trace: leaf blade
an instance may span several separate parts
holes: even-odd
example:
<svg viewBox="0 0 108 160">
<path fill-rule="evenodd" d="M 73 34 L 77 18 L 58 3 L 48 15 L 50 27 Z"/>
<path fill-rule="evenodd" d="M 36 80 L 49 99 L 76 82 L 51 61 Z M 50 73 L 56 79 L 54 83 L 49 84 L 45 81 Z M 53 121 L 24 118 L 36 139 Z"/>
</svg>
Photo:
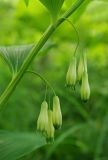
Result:
<svg viewBox="0 0 108 160">
<path fill-rule="evenodd" d="M 54 23 L 56 21 L 60 11 L 64 2 L 64 0 L 40 0 L 41 3 L 47 8 L 51 15 L 53 22 Z"/>
<path fill-rule="evenodd" d="M 10 160 L 15 160 L 22 157 L 22 156 L 26 155 L 40 147 L 46 144 L 46 140 L 45 139 L 39 132 L 33 133 L 16 133 L 18 132 L 13 133 L 5 131 L 4 133 L 4 131 L 0 131 L 0 160 L 7 160 L 12 159 Z"/>
<path fill-rule="evenodd" d="M 6 46 L 0 47 L 0 55 L 8 65 L 10 69 L 13 74 L 13 75 L 17 73 L 23 63 L 25 59 L 29 53 L 33 46 L 32 44 L 30 45 L 26 45 L 14 46 L 4 47 Z"/>
</svg>

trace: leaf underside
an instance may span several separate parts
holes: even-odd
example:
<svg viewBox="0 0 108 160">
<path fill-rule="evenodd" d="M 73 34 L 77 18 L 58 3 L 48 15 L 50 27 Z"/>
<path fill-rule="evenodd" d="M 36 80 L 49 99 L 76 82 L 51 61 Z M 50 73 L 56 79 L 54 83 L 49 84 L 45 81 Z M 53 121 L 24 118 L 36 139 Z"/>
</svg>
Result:
<svg viewBox="0 0 108 160">
<path fill-rule="evenodd" d="M 3 47 L 0 47 L 0 55 L 5 61 L 8 65 L 10 69 L 13 74 L 17 73 L 24 61 L 31 49 L 32 49 L 33 45 L 22 45 L 20 46 Z"/>
<path fill-rule="evenodd" d="M 31 49 L 32 49 L 33 45 L 22 45 L 20 46 L 3 47 L 0 47 L 0 55 L 5 61 L 8 65 L 10 69 L 13 74 L 17 73 L 24 61 Z"/>
<path fill-rule="evenodd" d="M 20 158 L 30 153 L 40 147 L 46 144 L 46 141 L 44 137 L 38 132 L 34 133 L 19 133 L 15 132 L 13 133 L 6 131 L 0 131 L 0 160 L 15 160 Z"/>
<path fill-rule="evenodd" d="M 30 44 L 29 45 L 25 45 L 13 46 L 9 46 L 7 47 L 3 46 L 3 48 L 1 45 L 0 50 L 0 55 L 4 61 L 8 64 L 9 68 L 13 75 L 17 73 L 21 67 L 24 61 L 34 46 L 34 44 Z M 54 47 L 56 47 L 56 45 L 52 42 L 48 41 L 45 46 L 41 49 L 40 53 L 42 53 L 42 55 L 47 53 L 49 50 L 50 49 Z"/>
<path fill-rule="evenodd" d="M 49 11 L 52 17 L 54 23 L 56 21 L 62 6 L 64 2 L 64 0 L 40 0 L 40 1 Z"/>
</svg>

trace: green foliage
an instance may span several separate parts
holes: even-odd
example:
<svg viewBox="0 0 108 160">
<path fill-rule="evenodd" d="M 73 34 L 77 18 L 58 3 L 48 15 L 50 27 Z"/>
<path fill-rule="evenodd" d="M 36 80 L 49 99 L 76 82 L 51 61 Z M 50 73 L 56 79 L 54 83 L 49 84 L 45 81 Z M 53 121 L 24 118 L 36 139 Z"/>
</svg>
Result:
<svg viewBox="0 0 108 160">
<path fill-rule="evenodd" d="M 40 0 L 43 5 L 48 9 L 52 17 L 53 22 L 55 22 L 57 19 L 62 6 L 64 2 L 64 0 Z"/>
<path fill-rule="evenodd" d="M 26 58 L 34 46 L 34 44 L 30 44 L 26 45 L 14 46 L 0 47 L 0 55 L 3 60 L 7 63 L 13 76 L 19 71 Z M 50 42 L 46 44 L 41 51 L 40 54 L 42 54 L 51 48 L 54 47 L 54 44 Z"/>
<path fill-rule="evenodd" d="M 19 70 L 28 54 L 33 47 L 33 45 L 24 45 L 26 46 L 20 45 L 22 46 L 18 46 L 4 47 L 0 47 L 0 55 L 5 61 L 8 65 L 13 75 L 15 75 Z"/>
<path fill-rule="evenodd" d="M 41 103 L 44 97 L 45 87 L 38 77 L 37 79 L 32 75 L 25 74 L 22 80 L 13 94 L 0 114 L 0 129 L 9 130 L 14 133 L 4 132 L 0 132 L 4 134 L 6 140 L 9 135 L 10 141 L 14 143 L 13 151 L 9 147 L 10 145 L 5 146 L 4 153 L 9 153 L 7 149 L 13 154 L 15 146 L 18 147 L 18 141 L 20 140 L 22 145 L 21 147 L 22 151 L 17 147 L 17 152 L 22 154 L 18 157 L 25 155 L 21 160 L 33 160 L 37 159 L 40 160 L 47 159 L 54 160 L 52 159 L 60 160 L 62 156 L 64 160 L 72 160 L 70 159 L 79 160 L 107 160 L 108 158 L 108 109 L 107 105 L 108 101 L 108 53 L 107 55 L 108 47 L 108 27 L 107 23 L 108 19 L 108 9 L 107 0 L 100 0 L 96 1 L 89 1 L 92 3 L 85 2 L 71 18 L 77 28 L 80 38 L 80 44 L 81 48 L 76 52 L 79 54 L 86 49 L 88 60 L 88 66 L 89 80 L 91 88 L 91 99 L 86 103 L 82 103 L 80 99 L 79 90 L 79 86 L 77 86 L 75 93 L 73 90 L 65 88 L 65 79 L 67 68 L 69 64 L 69 59 L 74 52 L 76 44 L 76 35 L 68 23 L 66 22 L 60 27 L 58 29 L 51 38 L 51 46 L 47 47 L 43 51 L 33 62 L 30 67 L 31 69 L 36 70 L 47 78 L 51 83 L 55 89 L 56 93 L 60 97 L 63 116 L 63 128 L 56 134 L 55 143 L 51 145 L 43 147 L 31 153 L 33 148 L 26 148 L 26 152 L 22 153 L 24 151 L 25 145 L 29 146 L 28 143 L 37 145 L 35 134 L 29 133 L 36 131 L 36 120 L 38 117 Z M 1 18 L 0 41 L 0 45 L 19 44 L 31 44 L 39 39 L 49 22 L 49 17 L 46 11 L 42 7 L 38 1 L 32 0 L 29 7 L 26 8 L 22 0 L 17 3 L 9 0 L 10 1 L 0 1 L 0 20 Z M 10 78 L 9 72 L 4 63 L 0 60 L 0 92 L 2 92 L 6 86 Z M 75 1 L 68 0 L 63 7 L 63 12 Z M 17 143 L 13 142 L 15 135 L 16 134 Z M 22 136 L 24 131 L 27 138 L 27 139 Z M 0 138 L 0 143 L 2 142 L 3 138 Z M 3 144 L 0 149 L 3 151 Z M 13 158 L 6 158 L 10 160 Z M 19 131 L 23 133 L 18 133 Z M 2 157 L 1 152 L 0 157 Z"/>
<path fill-rule="evenodd" d="M 49 148 L 49 151 L 46 156 L 46 160 L 49 159 L 50 159 L 50 158 L 52 154 L 53 152 L 54 154 L 54 152 L 59 145 L 68 137 L 76 132 L 81 128 L 84 126 L 82 125 L 77 125 L 75 126 L 71 128 L 70 128 L 62 133 L 58 138 L 58 140 L 57 138 L 53 146 Z"/>
<path fill-rule="evenodd" d="M 18 159 L 23 156 L 30 153 L 31 152 L 42 146 L 46 144 L 45 138 L 39 133 L 38 132 L 34 133 L 22 133 L 12 132 L 0 131 L 0 160 L 10 160 L 8 159 L 14 160 Z"/>
<path fill-rule="evenodd" d="M 29 0 L 24 0 L 24 1 L 26 5 L 27 7 L 29 3 Z"/>
</svg>

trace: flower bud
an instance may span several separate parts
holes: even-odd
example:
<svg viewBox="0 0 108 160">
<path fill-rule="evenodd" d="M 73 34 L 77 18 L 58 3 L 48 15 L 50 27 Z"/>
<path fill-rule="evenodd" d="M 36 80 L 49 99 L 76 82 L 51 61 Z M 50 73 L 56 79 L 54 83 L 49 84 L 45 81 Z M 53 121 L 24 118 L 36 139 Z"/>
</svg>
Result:
<svg viewBox="0 0 108 160">
<path fill-rule="evenodd" d="M 59 129 L 61 127 L 62 123 L 62 115 L 60 105 L 59 97 L 58 96 L 54 96 L 53 101 L 53 122 L 55 129 Z"/>
<path fill-rule="evenodd" d="M 82 80 L 82 76 L 84 71 L 84 61 L 82 56 L 80 56 L 78 67 L 77 74 L 77 80 L 80 81 Z"/>
<path fill-rule="evenodd" d="M 72 61 L 69 66 L 66 77 L 66 80 L 67 86 L 75 86 L 76 82 L 76 57 L 73 57 Z"/>
<path fill-rule="evenodd" d="M 48 105 L 46 101 L 43 101 L 42 105 L 41 103 L 41 108 L 39 116 L 37 122 L 37 129 L 43 132 L 46 132 L 47 127 L 48 123 Z"/>
<path fill-rule="evenodd" d="M 88 75 L 87 71 L 84 71 L 82 78 L 81 91 L 81 99 L 85 101 L 87 101 L 89 99 L 90 95 L 90 88 L 88 79 Z"/>
<path fill-rule="evenodd" d="M 53 124 L 53 122 L 52 117 L 53 119 L 52 115 L 53 117 L 52 112 L 51 110 L 48 110 L 48 123 L 46 133 L 46 138 L 47 142 L 52 142 L 54 139 L 54 134 L 55 130 Z"/>
</svg>

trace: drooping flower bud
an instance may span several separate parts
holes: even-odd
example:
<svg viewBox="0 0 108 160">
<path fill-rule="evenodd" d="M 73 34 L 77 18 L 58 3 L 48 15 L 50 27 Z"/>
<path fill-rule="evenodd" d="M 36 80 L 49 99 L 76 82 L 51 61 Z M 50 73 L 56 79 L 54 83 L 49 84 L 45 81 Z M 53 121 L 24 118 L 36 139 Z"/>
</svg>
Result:
<svg viewBox="0 0 108 160">
<path fill-rule="evenodd" d="M 84 71 L 84 60 L 82 55 L 81 54 L 79 61 L 77 73 L 77 80 L 80 81 L 82 80 L 82 76 Z"/>
<path fill-rule="evenodd" d="M 66 77 L 66 82 L 67 86 L 75 86 L 76 82 L 76 57 L 73 57 L 73 58 L 69 66 Z"/>
<path fill-rule="evenodd" d="M 47 127 L 48 123 L 48 105 L 46 101 L 43 101 L 42 105 L 41 103 L 41 108 L 39 116 L 37 122 L 37 130 L 44 132 L 46 132 Z"/>
<path fill-rule="evenodd" d="M 53 122 L 55 129 L 59 129 L 61 127 L 62 123 L 62 115 L 60 105 L 59 97 L 58 96 L 54 96 L 53 101 Z"/>
<path fill-rule="evenodd" d="M 48 123 L 46 133 L 46 138 L 47 142 L 53 142 L 54 138 L 55 129 L 54 128 L 53 123 L 53 119 L 52 115 L 53 117 L 52 113 L 53 114 L 51 110 L 48 110 Z"/>
<path fill-rule="evenodd" d="M 81 98 L 83 101 L 87 101 L 89 99 L 90 95 L 90 88 L 88 79 L 88 75 L 87 71 L 84 71 L 82 77 L 81 91 Z"/>
</svg>

